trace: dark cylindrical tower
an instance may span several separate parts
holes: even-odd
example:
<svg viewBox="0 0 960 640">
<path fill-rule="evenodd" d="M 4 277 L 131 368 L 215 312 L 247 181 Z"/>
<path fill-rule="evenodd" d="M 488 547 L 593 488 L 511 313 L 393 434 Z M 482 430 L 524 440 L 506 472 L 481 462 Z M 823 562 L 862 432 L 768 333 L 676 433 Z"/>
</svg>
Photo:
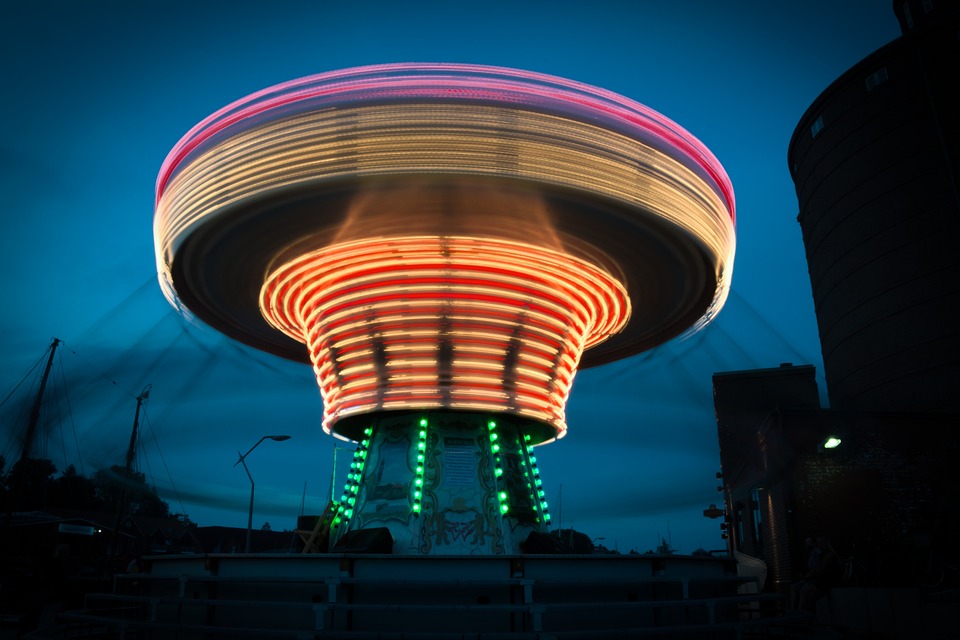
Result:
<svg viewBox="0 0 960 640">
<path fill-rule="evenodd" d="M 960 407 L 960 332 L 953 312 L 960 296 L 960 261 L 954 240 L 960 227 L 960 193 L 958 177 L 960 162 L 960 106 L 956 90 L 960 53 L 960 12 L 957 8 L 918 2 L 898 10 L 905 35 L 862 60 L 828 87 L 804 114 L 792 138 L 787 156 L 800 204 L 799 219 L 805 244 L 824 361 L 824 372 L 833 409 L 956 412 Z M 924 13 L 928 8 L 941 14 L 934 19 Z M 913 10 L 908 22 L 903 12 Z"/>
</svg>

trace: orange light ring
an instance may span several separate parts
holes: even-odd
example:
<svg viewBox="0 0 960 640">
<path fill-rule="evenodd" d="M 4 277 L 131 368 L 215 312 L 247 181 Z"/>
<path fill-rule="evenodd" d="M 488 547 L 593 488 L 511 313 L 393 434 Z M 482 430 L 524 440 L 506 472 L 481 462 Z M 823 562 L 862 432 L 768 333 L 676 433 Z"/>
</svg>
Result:
<svg viewBox="0 0 960 640">
<path fill-rule="evenodd" d="M 324 429 L 331 432 L 338 420 L 352 414 L 380 410 L 438 407 L 515 413 L 552 426 L 558 438 L 565 434 L 564 408 L 582 352 L 624 328 L 630 316 L 630 301 L 623 285 L 609 273 L 584 260 L 539 246 L 505 240 L 469 237 L 407 236 L 367 239 L 334 245 L 301 255 L 274 269 L 267 277 L 260 294 L 260 310 L 270 324 L 308 347 L 325 406 Z"/>
</svg>

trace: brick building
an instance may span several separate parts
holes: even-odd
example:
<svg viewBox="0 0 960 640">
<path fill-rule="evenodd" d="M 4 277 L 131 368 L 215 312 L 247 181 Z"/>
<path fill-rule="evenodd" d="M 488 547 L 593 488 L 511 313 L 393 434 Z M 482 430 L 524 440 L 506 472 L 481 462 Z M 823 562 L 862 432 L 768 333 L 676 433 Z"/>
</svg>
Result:
<svg viewBox="0 0 960 640">
<path fill-rule="evenodd" d="M 821 409 L 817 402 L 814 367 L 785 365 L 779 368 L 715 374 L 713 381 L 718 424 L 728 544 L 733 549 L 765 560 L 773 590 L 780 590 L 794 581 L 804 565 L 803 538 L 825 534 L 842 555 L 857 551 L 868 574 L 857 578 L 893 585 L 909 584 L 913 578 L 909 559 L 918 551 L 929 548 L 949 554 L 951 542 L 960 539 L 960 489 L 953 469 L 960 454 L 960 439 L 956 435 L 956 414 L 875 412 Z M 834 447 L 827 446 L 831 438 L 840 443 Z"/>
</svg>

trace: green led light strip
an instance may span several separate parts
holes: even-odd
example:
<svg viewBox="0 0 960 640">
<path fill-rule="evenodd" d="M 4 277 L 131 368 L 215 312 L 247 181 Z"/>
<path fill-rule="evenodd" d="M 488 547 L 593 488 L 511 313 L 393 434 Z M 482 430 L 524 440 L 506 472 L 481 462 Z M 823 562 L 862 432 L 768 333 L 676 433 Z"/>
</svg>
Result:
<svg viewBox="0 0 960 640">
<path fill-rule="evenodd" d="M 343 508 L 339 510 L 333 522 L 333 528 L 337 527 L 344 521 L 348 521 L 352 518 L 361 483 L 363 470 L 367 457 L 373 429 L 368 427 L 364 432 L 365 437 L 359 444 L 354 453 L 354 457 L 351 463 L 345 488 L 340 503 Z"/>
<path fill-rule="evenodd" d="M 428 422 L 426 418 L 421 418 L 419 422 L 419 426 L 416 457 L 416 466 L 414 480 L 413 498 L 412 511 L 415 517 L 420 516 L 423 491 L 423 482 L 425 463 L 425 457 L 427 433 Z"/>
<path fill-rule="evenodd" d="M 494 479 L 498 497 L 500 514 L 505 516 L 509 511 L 508 495 L 507 492 L 499 489 L 499 479 L 503 473 L 503 466 L 500 451 L 501 447 L 499 441 L 499 436 L 497 432 L 497 426 L 496 422 L 492 420 L 488 422 L 488 432 L 491 449 L 494 460 Z"/>
<path fill-rule="evenodd" d="M 546 500 L 534 451 L 534 447 L 530 444 L 531 438 L 529 434 L 523 436 L 525 446 L 520 449 L 525 452 L 524 461 L 529 467 L 530 475 L 532 476 L 534 485 L 532 488 L 536 497 L 536 503 L 538 503 L 540 508 L 540 515 L 543 523 L 549 525 L 551 518 Z"/>
</svg>

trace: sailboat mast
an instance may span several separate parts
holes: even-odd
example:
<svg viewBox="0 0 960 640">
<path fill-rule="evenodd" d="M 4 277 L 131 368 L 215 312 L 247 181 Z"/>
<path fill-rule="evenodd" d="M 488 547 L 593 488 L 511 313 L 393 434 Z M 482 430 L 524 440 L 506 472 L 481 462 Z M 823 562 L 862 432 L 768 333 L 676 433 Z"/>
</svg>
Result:
<svg viewBox="0 0 960 640">
<path fill-rule="evenodd" d="M 147 385 L 142 392 L 137 398 L 137 405 L 130 439 L 125 459 L 125 469 L 128 473 L 132 470 L 135 457 L 138 436 L 139 420 L 142 404 L 149 396 L 151 385 Z"/>
<path fill-rule="evenodd" d="M 137 403 L 131 436 L 125 458 L 125 474 L 120 480 L 121 491 L 117 504 L 116 516 L 110 542 L 109 551 L 111 556 L 117 555 L 117 534 L 123 518 L 127 509 L 128 491 L 137 445 L 139 422 L 139 418 L 144 401 L 149 397 L 150 390 L 152 385 L 147 385 L 136 399 Z"/>
<path fill-rule="evenodd" d="M 11 484 L 11 494 L 7 502 L 7 507 L 3 522 L 2 534 L 0 534 L 0 549 L 6 549 L 8 534 L 14 510 L 21 506 L 23 486 L 25 480 L 27 463 L 32 449 L 38 423 L 44 393 L 56 350 L 62 341 L 57 338 L 53 338 L 50 348 L 50 352 L 31 411 L 21 451 L 17 473 Z"/>
<path fill-rule="evenodd" d="M 30 457 L 35 437 L 46 386 L 52 366 L 57 347 L 63 342 L 57 338 L 53 338 L 50 348 L 50 352 L 40 382 L 39 387 L 30 412 L 29 419 L 25 434 L 20 457 L 21 462 Z"/>
</svg>

